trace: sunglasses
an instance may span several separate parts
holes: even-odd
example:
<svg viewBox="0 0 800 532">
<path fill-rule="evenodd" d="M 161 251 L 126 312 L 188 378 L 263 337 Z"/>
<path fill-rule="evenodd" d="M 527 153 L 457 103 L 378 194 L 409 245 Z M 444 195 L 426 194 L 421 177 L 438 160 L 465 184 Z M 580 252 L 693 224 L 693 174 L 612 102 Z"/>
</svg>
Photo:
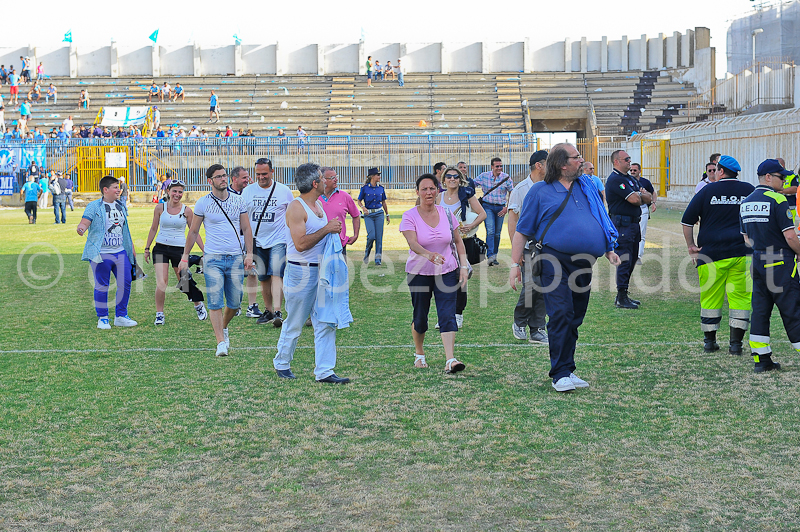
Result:
<svg viewBox="0 0 800 532">
<path fill-rule="evenodd" d="M 170 184 L 169 188 L 175 187 L 177 186 L 184 187 L 186 186 L 184 182 L 180 180 L 173 180 Z"/>
<path fill-rule="evenodd" d="M 255 164 L 258 165 L 262 165 L 266 164 L 271 166 L 272 164 L 271 160 L 268 158 L 260 158 L 256 160 Z"/>
<path fill-rule="evenodd" d="M 458 179 L 461 177 L 457 174 L 446 174 L 444 177 L 447 179 Z"/>
</svg>

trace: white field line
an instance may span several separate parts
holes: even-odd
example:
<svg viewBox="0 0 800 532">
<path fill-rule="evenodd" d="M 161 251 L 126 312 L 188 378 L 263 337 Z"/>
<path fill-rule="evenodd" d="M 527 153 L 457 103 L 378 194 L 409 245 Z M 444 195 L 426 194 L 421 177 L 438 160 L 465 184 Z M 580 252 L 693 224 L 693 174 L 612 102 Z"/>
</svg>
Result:
<svg viewBox="0 0 800 532">
<path fill-rule="evenodd" d="M 36 349 L 0 350 L 0 355 L 23 354 L 45 354 L 49 353 L 82 354 L 115 352 L 122 353 L 133 353 L 188 352 L 213 351 L 213 347 L 209 345 L 208 347 L 187 347 L 177 348 L 149 347 L 114 349 L 116 348 L 74 349 Z M 699 338 L 693 341 L 681 342 L 653 341 L 649 342 L 633 342 L 621 343 L 617 342 L 601 343 L 579 343 L 578 348 L 598 347 L 603 348 L 640 347 L 699 346 L 703 339 Z M 545 346 L 522 343 L 461 344 L 456 343 L 455 348 L 476 349 L 492 348 L 539 349 L 544 350 Z M 414 349 L 414 344 L 401 344 L 399 345 L 338 345 L 336 350 L 364 350 L 389 349 Z M 276 351 L 276 346 L 236 346 L 235 344 L 231 346 L 231 351 L 255 351 L 259 350 Z M 297 350 L 314 350 L 313 344 L 305 346 L 297 346 Z M 426 348 L 435 349 L 441 347 L 441 344 L 425 344 Z M 775 344 L 788 343 L 788 340 L 771 342 Z"/>
</svg>

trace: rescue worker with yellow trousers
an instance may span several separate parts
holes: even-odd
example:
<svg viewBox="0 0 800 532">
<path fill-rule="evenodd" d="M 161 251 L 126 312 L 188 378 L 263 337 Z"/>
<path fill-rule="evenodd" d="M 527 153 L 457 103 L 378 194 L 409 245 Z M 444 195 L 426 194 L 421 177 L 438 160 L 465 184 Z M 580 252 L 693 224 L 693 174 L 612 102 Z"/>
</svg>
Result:
<svg viewBox="0 0 800 532">
<path fill-rule="evenodd" d="M 785 177 L 791 174 L 775 159 L 767 159 L 760 164 L 757 171 L 760 185 L 741 203 L 740 210 L 741 229 L 747 243 L 753 249 L 752 270 L 753 286 L 751 327 L 749 341 L 755 364 L 754 369 L 756 373 L 780 369 L 780 364 L 773 361 L 770 343 L 770 320 L 773 307 L 777 306 L 791 344 L 796 351 L 800 351 L 800 285 L 798 281 L 797 260 L 800 255 L 800 242 L 794 230 L 791 210 L 788 202 L 782 193 Z"/>
<path fill-rule="evenodd" d="M 727 293 L 729 311 L 730 342 L 729 353 L 740 356 L 743 352 L 743 340 L 750 321 L 751 297 L 751 279 L 749 273 L 749 259 L 750 251 L 740 233 L 739 214 L 740 205 L 754 190 L 753 185 L 739 180 L 740 165 L 732 156 L 724 155 L 719 160 L 716 167 L 718 179 L 704 187 L 692 198 L 682 217 L 683 232 L 690 256 L 697 268 L 701 293 L 701 329 L 704 334 L 704 352 L 709 353 L 719 350 L 717 334 L 721 324 L 724 300 Z M 700 222 L 696 245 L 694 238 L 694 225 Z"/>
</svg>

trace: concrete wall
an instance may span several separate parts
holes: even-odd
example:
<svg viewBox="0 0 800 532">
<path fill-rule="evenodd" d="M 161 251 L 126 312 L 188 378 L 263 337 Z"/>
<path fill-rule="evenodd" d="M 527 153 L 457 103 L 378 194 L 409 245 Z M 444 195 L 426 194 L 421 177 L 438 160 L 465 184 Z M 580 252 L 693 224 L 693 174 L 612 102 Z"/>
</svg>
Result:
<svg viewBox="0 0 800 532">
<path fill-rule="evenodd" d="M 367 56 L 371 55 L 383 64 L 401 58 L 408 72 L 593 72 L 656 69 L 688 69 L 695 66 L 697 53 L 708 50 L 709 32 L 704 27 L 682 33 L 660 34 L 656 37 L 641 36 L 634 39 L 609 40 L 605 37 L 597 41 L 590 41 L 585 38 L 571 39 L 541 45 L 528 42 L 391 43 L 295 44 L 286 43 L 213 46 L 158 46 L 154 55 L 152 47 L 137 47 L 120 44 L 96 48 L 82 48 L 79 42 L 72 45 L 76 52 L 70 69 L 69 46 L 46 49 L 9 47 L 0 49 L 0 63 L 19 67 L 19 55 L 26 55 L 43 60 L 47 74 L 78 76 L 168 76 L 270 74 L 352 74 L 361 71 Z"/>
<path fill-rule="evenodd" d="M 635 136 L 629 143 L 639 145 L 642 139 L 670 139 L 670 189 L 667 194 L 668 201 L 687 202 L 693 196 L 694 188 L 702 176 L 705 163 L 711 153 L 730 154 L 736 158 L 743 169 L 738 178 L 757 185 L 756 169 L 765 158 L 783 157 L 786 161 L 788 168 L 794 170 L 800 165 L 800 109 L 791 109 L 683 126 Z"/>
</svg>

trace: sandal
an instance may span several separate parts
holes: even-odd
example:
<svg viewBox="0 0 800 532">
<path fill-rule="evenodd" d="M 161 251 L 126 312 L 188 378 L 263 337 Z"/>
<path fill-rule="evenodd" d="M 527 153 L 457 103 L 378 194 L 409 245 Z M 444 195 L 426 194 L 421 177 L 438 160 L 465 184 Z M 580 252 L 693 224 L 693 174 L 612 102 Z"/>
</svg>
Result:
<svg viewBox="0 0 800 532">
<path fill-rule="evenodd" d="M 465 364 L 459 361 L 455 358 L 447 360 L 445 367 L 445 373 L 452 374 L 456 373 L 465 369 Z"/>
<path fill-rule="evenodd" d="M 428 366 L 426 362 L 426 358 L 425 355 L 415 354 L 415 359 L 414 366 L 419 369 L 427 368 Z"/>
</svg>

